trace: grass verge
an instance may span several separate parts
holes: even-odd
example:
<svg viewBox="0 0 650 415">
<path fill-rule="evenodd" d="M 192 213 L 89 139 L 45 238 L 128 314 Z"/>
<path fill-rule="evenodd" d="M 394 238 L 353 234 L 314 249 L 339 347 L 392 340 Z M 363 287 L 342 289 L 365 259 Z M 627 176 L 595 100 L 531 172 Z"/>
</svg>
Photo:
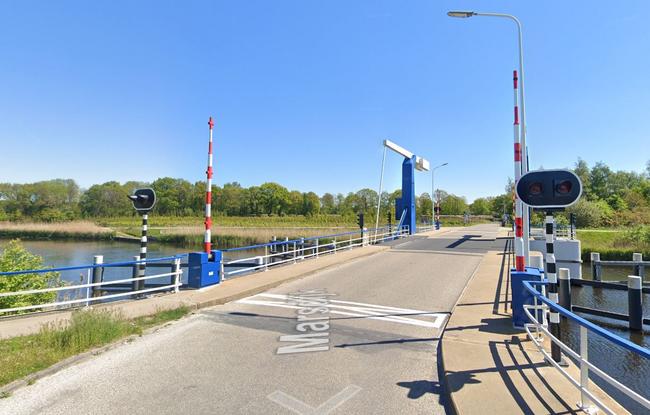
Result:
<svg viewBox="0 0 650 415">
<path fill-rule="evenodd" d="M 74 221 L 72 222 L 50 223 L 26 223 L 0 222 L 0 238 L 11 239 L 17 238 L 22 239 L 31 239 L 38 240 L 49 239 L 60 240 L 64 239 L 81 240 L 112 240 L 115 236 L 115 231 L 109 228 L 99 226 L 91 222 L 85 221 Z"/>
<path fill-rule="evenodd" d="M 625 230 L 602 229 L 582 229 L 577 231 L 577 239 L 581 240 L 582 258 L 583 261 L 590 262 L 590 252 L 600 252 L 602 260 L 632 260 L 632 254 L 636 252 L 642 253 L 644 257 L 650 258 L 650 252 L 644 244 L 640 241 L 636 242 L 623 238 Z"/>
<path fill-rule="evenodd" d="M 124 319 L 121 315 L 108 311 L 77 311 L 73 314 L 71 322 L 66 325 L 49 325 L 43 326 L 40 332 L 36 334 L 0 340 L 0 386 L 28 376 L 67 358 L 113 342 L 131 335 L 140 335 L 147 329 L 180 318 L 188 313 L 189 309 L 185 307 L 162 311 L 149 316 L 132 319 Z"/>
</svg>

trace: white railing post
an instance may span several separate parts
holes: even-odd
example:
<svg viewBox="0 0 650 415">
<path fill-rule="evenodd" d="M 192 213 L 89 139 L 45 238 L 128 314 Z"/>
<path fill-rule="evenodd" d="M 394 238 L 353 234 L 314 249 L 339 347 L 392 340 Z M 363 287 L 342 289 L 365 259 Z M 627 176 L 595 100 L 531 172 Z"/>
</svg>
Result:
<svg viewBox="0 0 650 415">
<path fill-rule="evenodd" d="M 92 272 L 92 283 L 97 284 L 103 282 L 103 268 L 98 266 L 103 264 L 103 255 L 95 255 L 93 258 L 93 264 L 94 266 Z M 92 290 L 92 297 L 96 297 L 100 296 L 101 292 L 100 286 L 93 286 L 91 292 Z"/>
<path fill-rule="evenodd" d="M 333 253 L 336 254 L 337 250 L 337 248 L 336 243 L 337 245 L 336 237 L 334 237 L 333 244 Z"/>
<path fill-rule="evenodd" d="M 580 377 L 581 397 L 580 408 L 587 413 L 592 413 L 594 410 L 592 403 L 586 392 L 589 390 L 589 368 L 586 362 L 588 359 L 588 332 L 587 328 L 581 325 L 579 329 L 580 343 L 579 349 L 580 351 Z"/>
<path fill-rule="evenodd" d="M 177 257 L 174 261 L 173 267 L 174 277 L 174 292 L 177 293 L 179 292 L 180 286 L 182 284 L 181 275 L 181 259 Z"/>
<path fill-rule="evenodd" d="M 268 271 L 268 245 L 265 245 L 264 248 L 264 271 Z"/>
<path fill-rule="evenodd" d="M 315 257 L 318 258 L 319 256 L 319 238 L 316 238 L 315 241 Z"/>
</svg>

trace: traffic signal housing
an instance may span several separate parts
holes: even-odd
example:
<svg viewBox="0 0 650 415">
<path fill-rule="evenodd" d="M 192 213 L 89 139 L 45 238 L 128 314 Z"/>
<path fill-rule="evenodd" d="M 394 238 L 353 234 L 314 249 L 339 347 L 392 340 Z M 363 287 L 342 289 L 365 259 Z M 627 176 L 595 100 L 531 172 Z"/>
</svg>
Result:
<svg viewBox="0 0 650 415">
<path fill-rule="evenodd" d="M 152 210 L 155 204 L 156 200 L 156 196 L 154 190 L 150 188 L 144 188 L 142 189 L 136 189 L 133 195 L 128 196 L 132 202 L 134 207 L 138 212 L 142 214 L 147 213 Z"/>
<path fill-rule="evenodd" d="M 582 193 L 582 184 L 578 176 L 571 171 L 557 169 L 559 170 L 544 170 L 532 171 L 522 176 L 518 182 L 516 188 L 517 195 L 523 203 L 531 207 L 548 210 L 560 210 L 573 204 L 579 199 Z"/>
<path fill-rule="evenodd" d="M 364 229 L 364 215 L 363 213 L 359 213 L 357 216 L 357 222 L 359 226 L 360 229 Z"/>
</svg>

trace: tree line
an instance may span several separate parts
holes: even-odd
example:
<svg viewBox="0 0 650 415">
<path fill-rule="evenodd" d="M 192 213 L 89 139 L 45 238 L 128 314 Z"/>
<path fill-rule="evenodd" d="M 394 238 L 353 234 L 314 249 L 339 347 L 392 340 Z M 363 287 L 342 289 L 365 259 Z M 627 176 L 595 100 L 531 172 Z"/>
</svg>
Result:
<svg viewBox="0 0 650 415">
<path fill-rule="evenodd" d="M 192 183 L 183 179 L 164 177 L 149 183 L 131 181 L 124 183 L 113 181 L 95 185 L 83 191 L 73 179 L 58 179 L 24 184 L 0 183 L 0 220 L 20 221 L 27 220 L 54 222 L 88 218 L 115 217 L 136 215 L 128 196 L 135 188 L 152 187 L 156 192 L 157 200 L 154 212 L 159 215 L 178 216 L 202 216 L 205 208 L 205 182 Z M 326 193 L 320 196 L 313 192 L 302 192 L 288 189 L 280 184 L 269 182 L 258 186 L 244 187 L 235 181 L 221 186 L 213 186 L 213 210 L 217 215 L 238 216 L 277 215 L 301 215 L 310 216 L 325 214 L 348 216 L 363 213 L 372 219 L 376 213 L 378 199 L 376 191 L 367 188 L 345 194 Z M 465 198 L 439 191 L 442 212 L 446 214 L 462 214 L 468 209 Z M 380 201 L 380 213 L 384 218 L 389 211 L 393 213 L 395 200 L 401 196 L 401 190 L 383 192 Z M 417 211 L 425 217 L 431 215 L 431 202 L 429 193 L 423 193 L 417 199 Z"/>
<path fill-rule="evenodd" d="M 0 220 L 22 221 L 27 220 L 52 222 L 88 218 L 130 216 L 136 214 L 127 196 L 140 187 L 152 187 L 157 195 L 155 214 L 173 216 L 202 216 L 205 208 L 205 181 L 193 183 L 183 179 L 164 177 L 149 183 L 131 181 L 124 183 L 113 181 L 94 185 L 87 189 L 81 189 L 75 181 L 70 179 L 58 179 L 24 184 L 0 183 Z M 290 190 L 279 184 L 270 182 L 245 188 L 235 181 L 221 186 L 213 186 L 213 210 L 216 215 L 239 216 L 270 215 L 301 215 L 310 216 L 325 214 L 348 216 L 363 213 L 374 219 L 378 203 L 377 191 L 367 188 L 345 194 L 324 193 L 321 197 L 315 193 Z M 601 161 L 590 168 L 585 161 L 579 159 L 573 169 L 583 182 L 584 194 L 582 199 L 567 211 L 577 214 L 579 226 L 629 225 L 650 223 L 650 162 L 645 173 L 614 171 Z M 479 198 L 468 204 L 466 198 L 439 190 L 435 192 L 443 215 L 460 215 L 466 213 L 499 217 L 506 213 L 512 215 L 512 194 L 513 182 L 509 180 L 502 195 Z M 401 196 L 401 190 L 383 192 L 379 201 L 382 221 L 390 211 L 394 216 L 395 200 Z M 430 219 L 432 209 L 430 193 L 423 193 L 417 197 L 417 212 L 421 219 Z"/>
</svg>

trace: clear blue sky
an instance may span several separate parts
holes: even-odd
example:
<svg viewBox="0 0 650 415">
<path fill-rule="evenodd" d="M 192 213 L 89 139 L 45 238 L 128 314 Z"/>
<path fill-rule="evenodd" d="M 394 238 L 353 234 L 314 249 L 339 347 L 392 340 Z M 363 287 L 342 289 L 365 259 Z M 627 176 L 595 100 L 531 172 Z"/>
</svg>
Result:
<svg viewBox="0 0 650 415">
<path fill-rule="evenodd" d="M 237 181 L 247 186 L 274 180 L 294 190 L 338 193 L 378 186 L 382 139 L 388 138 L 436 163 L 450 162 L 436 174 L 436 185 L 470 199 L 502 192 L 508 176 L 512 176 L 512 71 L 517 66 L 516 27 L 507 20 L 491 18 L 451 19 L 445 15 L 450 8 L 513 13 L 524 23 L 530 167 L 569 167 L 580 157 L 592 164 L 601 159 L 616 169 L 641 171 L 650 157 L 650 32 L 647 28 L 650 2 L 560 1 L 317 1 L 313 0 L 237 1 L 157 1 L 39 1 L 3 2 L 0 11 L 0 181 L 25 182 L 53 178 L 75 178 L 83 187 L 110 180 L 150 180 L 167 175 L 195 181 L 205 178 L 208 114 L 216 117 L 215 144 L 216 183 Z M 399 187 L 400 157 L 391 154 L 387 163 L 386 188 Z M 430 174 L 417 174 L 417 193 L 430 190 Z"/>
</svg>

